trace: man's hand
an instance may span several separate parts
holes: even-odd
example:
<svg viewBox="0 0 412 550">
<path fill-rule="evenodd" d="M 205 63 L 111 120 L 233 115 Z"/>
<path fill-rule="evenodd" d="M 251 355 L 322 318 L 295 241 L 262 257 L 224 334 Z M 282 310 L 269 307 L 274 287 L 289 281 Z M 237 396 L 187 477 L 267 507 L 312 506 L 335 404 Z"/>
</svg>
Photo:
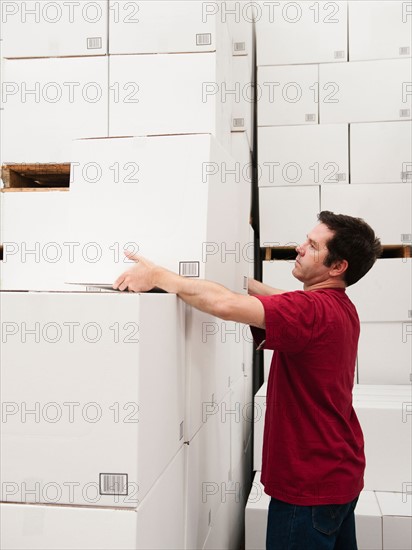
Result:
<svg viewBox="0 0 412 550">
<path fill-rule="evenodd" d="M 129 259 L 135 262 L 135 265 L 118 277 L 112 287 L 121 291 L 128 290 L 134 292 L 145 292 L 153 289 L 155 285 L 154 280 L 154 272 L 156 265 L 139 255 L 130 252 L 126 250 L 124 252 Z"/>
</svg>

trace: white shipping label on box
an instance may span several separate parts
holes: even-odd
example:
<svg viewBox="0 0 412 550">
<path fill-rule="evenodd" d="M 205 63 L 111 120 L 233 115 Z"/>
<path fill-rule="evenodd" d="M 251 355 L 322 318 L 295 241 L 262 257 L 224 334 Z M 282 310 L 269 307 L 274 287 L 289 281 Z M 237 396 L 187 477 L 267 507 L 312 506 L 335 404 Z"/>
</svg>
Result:
<svg viewBox="0 0 412 550">
<path fill-rule="evenodd" d="M 411 185 L 399 184 L 354 184 L 351 185 L 321 186 L 321 210 L 328 210 L 334 212 L 362 218 L 372 227 L 376 234 L 380 238 L 383 245 L 406 244 L 412 244 L 412 223 L 410 206 L 412 202 Z"/>
<path fill-rule="evenodd" d="M 137 510 L 66 506 L 55 505 L 51 506 L 24 504 L 0 504 L 1 548 L 5 550 L 53 550 L 67 548 L 74 550 L 110 550 L 114 548 L 122 550 L 153 550 L 184 547 L 184 525 L 185 503 L 184 498 L 185 450 L 183 446 L 170 463 Z M 158 529 L 159 513 L 165 514 L 162 529 Z"/>
<path fill-rule="evenodd" d="M 75 260 L 70 266 L 67 282 L 111 284 L 133 264 L 124 257 L 123 250 L 128 248 L 173 271 L 185 276 L 207 278 L 220 283 L 236 291 L 244 293 L 244 276 L 239 276 L 239 261 L 243 246 L 238 223 L 227 224 L 228 212 L 238 212 L 243 191 L 241 178 L 233 160 L 210 135 L 199 135 L 97 140 L 80 140 L 76 145 L 72 167 L 70 230 L 74 241 L 80 243 L 75 252 Z"/>
<path fill-rule="evenodd" d="M 98 0 L 91 2 L 58 1 L 54 2 L 41 2 L 30 0 L 16 0 L 12 2 L 4 2 L 2 6 L 2 56 L 6 58 L 24 58 L 103 55 L 107 55 L 108 0 Z"/>
<path fill-rule="evenodd" d="M 69 247 L 64 244 L 72 241 L 68 233 L 68 213 L 69 193 L 58 190 L 43 192 L 1 192 L 1 200 L 0 221 L 1 229 L 1 242 L 3 246 L 3 260 L 0 264 L 0 288 L 4 290 L 52 290 L 58 288 L 64 283 L 66 266 L 69 261 Z"/>
<path fill-rule="evenodd" d="M 219 59 L 216 53 L 199 54 L 110 56 L 109 136 L 136 136 L 170 134 L 194 134 L 209 133 L 215 135 L 228 150 L 230 137 L 233 94 L 226 93 L 231 81 L 229 60 Z"/>
<path fill-rule="evenodd" d="M 2 163 L 32 163 L 69 162 L 71 158 L 71 141 L 83 137 L 107 137 L 108 127 L 108 62 L 106 57 L 80 57 L 78 58 L 61 58 L 18 60 L 6 60 L 4 64 L 2 104 Z"/>
<path fill-rule="evenodd" d="M 268 65 L 286 65 L 311 63 L 347 61 L 347 2 L 331 2 L 321 1 L 313 4 L 304 1 L 296 2 L 283 1 L 277 2 L 258 1 L 256 6 L 257 66 Z"/>
<path fill-rule="evenodd" d="M 412 380 L 412 318 L 407 322 L 362 323 L 358 348 L 358 375 L 360 384 L 410 384 Z"/>
<path fill-rule="evenodd" d="M 393 0 L 388 1 L 380 0 L 375 2 L 359 0 L 349 2 L 349 59 L 352 61 L 407 57 L 411 57 L 411 32 L 410 28 L 412 14 L 410 2 Z"/>
<path fill-rule="evenodd" d="M 288 187 L 269 187 L 261 188 L 259 192 L 260 216 L 260 232 L 261 246 L 296 246 L 304 241 L 308 231 L 317 224 L 317 215 L 319 211 L 319 186 L 292 186 Z"/>
<path fill-rule="evenodd" d="M 3 481 L 2 501 L 137 508 L 183 443 L 184 399 L 184 349 L 182 304 L 175 295 L 78 292 L 1 293 L 2 339 L 2 400 L 8 405 L 1 424 L 1 457 Z M 162 346 L 158 345 L 158 335 L 162 333 Z"/>
<path fill-rule="evenodd" d="M 372 122 L 406 120 L 411 120 L 412 96 L 412 80 L 410 59 L 394 59 L 388 60 L 353 62 L 337 64 L 324 64 L 319 66 L 320 121 L 322 124 L 329 123 L 354 122 Z"/>
<path fill-rule="evenodd" d="M 150 2 L 122 2 L 110 0 L 109 5 L 110 44 L 109 48 L 110 54 L 137 54 L 207 52 L 218 50 L 222 55 L 231 55 L 227 26 L 217 4 L 212 5 L 196 2 L 176 1 L 172 2 L 155 0 Z M 222 34 L 228 51 L 221 51 Z"/>
<path fill-rule="evenodd" d="M 412 258 L 385 258 L 377 260 L 368 273 L 355 284 L 347 288 L 348 295 L 356 306 L 360 320 L 364 322 L 376 322 L 407 321 L 412 319 L 412 290 L 411 286 L 412 276 Z M 395 280 L 397 285 L 392 285 Z"/>
<path fill-rule="evenodd" d="M 308 185 L 342 183 L 349 183 L 348 148 L 348 126 L 344 124 L 338 125 L 311 125 L 303 128 L 299 126 L 283 126 L 259 128 L 258 133 L 259 148 L 258 165 L 259 186 L 290 185 Z"/>
<path fill-rule="evenodd" d="M 258 118 L 258 126 L 271 126 L 297 124 L 318 124 L 318 65 L 291 65 L 293 66 L 258 67 L 257 78 L 258 80 L 256 90 Z"/>
<path fill-rule="evenodd" d="M 393 397 L 393 401 L 373 401 L 360 398 L 353 401 L 353 406 L 360 423 L 363 432 L 365 447 L 366 466 L 364 480 L 364 486 L 365 490 L 390 491 L 402 491 L 405 480 L 410 480 L 410 467 L 412 456 L 412 442 L 410 400 L 406 403 L 404 397 Z"/>
<path fill-rule="evenodd" d="M 412 547 L 412 502 L 410 494 L 410 482 L 405 482 L 401 492 L 376 492 L 376 497 L 383 515 L 383 549 L 403 550 Z"/>
<path fill-rule="evenodd" d="M 407 121 L 399 122 L 350 124 L 350 148 L 351 170 L 351 183 L 412 183 L 412 122 Z"/>
</svg>

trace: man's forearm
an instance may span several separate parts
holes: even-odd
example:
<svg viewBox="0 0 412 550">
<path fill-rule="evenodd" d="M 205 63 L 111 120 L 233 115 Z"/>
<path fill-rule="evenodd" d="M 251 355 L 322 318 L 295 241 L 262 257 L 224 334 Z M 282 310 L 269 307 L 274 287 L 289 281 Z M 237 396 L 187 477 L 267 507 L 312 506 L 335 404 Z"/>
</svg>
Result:
<svg viewBox="0 0 412 550">
<path fill-rule="evenodd" d="M 160 267 L 156 267 L 154 274 L 154 282 L 156 286 L 170 293 L 176 294 L 188 304 L 209 314 L 224 318 L 226 314 L 225 311 L 226 305 L 235 295 L 235 293 L 221 285 L 210 281 L 186 278 Z"/>
<path fill-rule="evenodd" d="M 249 283 L 248 288 L 249 294 L 254 295 L 268 296 L 287 292 L 289 291 L 285 290 L 274 288 L 268 285 L 254 279 L 249 279 Z"/>
</svg>

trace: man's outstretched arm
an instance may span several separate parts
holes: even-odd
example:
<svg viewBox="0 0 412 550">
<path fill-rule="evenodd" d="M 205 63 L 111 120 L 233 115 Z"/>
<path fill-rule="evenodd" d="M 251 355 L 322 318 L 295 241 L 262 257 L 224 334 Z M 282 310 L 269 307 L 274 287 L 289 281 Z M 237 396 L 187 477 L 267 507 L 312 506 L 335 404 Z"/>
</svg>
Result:
<svg viewBox="0 0 412 550">
<path fill-rule="evenodd" d="M 143 257 L 126 252 L 126 256 L 135 262 L 134 266 L 120 276 L 113 285 L 113 289 L 126 290 L 137 292 L 145 292 L 157 287 L 171 293 L 175 293 L 188 304 L 200 310 L 225 320 L 229 320 L 251 325 L 261 328 L 265 328 L 265 317 L 263 305 L 256 297 L 238 294 L 216 283 L 204 280 L 188 279 L 152 263 Z"/>
</svg>

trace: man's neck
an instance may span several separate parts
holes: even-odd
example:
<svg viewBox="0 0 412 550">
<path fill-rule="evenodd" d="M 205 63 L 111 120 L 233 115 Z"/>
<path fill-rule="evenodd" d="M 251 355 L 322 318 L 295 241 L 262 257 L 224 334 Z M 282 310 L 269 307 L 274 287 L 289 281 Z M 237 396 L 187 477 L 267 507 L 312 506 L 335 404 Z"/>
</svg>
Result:
<svg viewBox="0 0 412 550">
<path fill-rule="evenodd" d="M 344 281 L 342 280 L 338 280 L 328 279 L 328 280 L 317 283 L 311 284 L 308 285 L 304 284 L 304 291 L 310 291 L 329 288 L 327 289 L 345 289 L 346 285 Z"/>
</svg>

